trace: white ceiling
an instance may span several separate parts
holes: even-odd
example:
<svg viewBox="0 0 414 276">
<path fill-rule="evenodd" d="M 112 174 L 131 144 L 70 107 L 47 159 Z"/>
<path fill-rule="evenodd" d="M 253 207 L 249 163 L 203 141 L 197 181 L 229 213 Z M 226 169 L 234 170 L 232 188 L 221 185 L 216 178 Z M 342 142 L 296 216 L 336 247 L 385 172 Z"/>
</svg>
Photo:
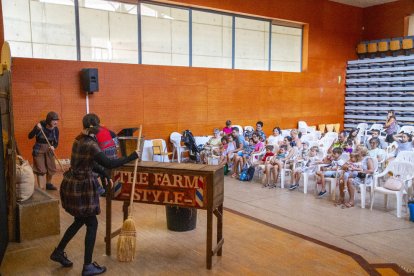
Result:
<svg viewBox="0 0 414 276">
<path fill-rule="evenodd" d="M 340 3 L 348 5 L 353 6 L 364 8 L 366 7 L 378 5 L 386 3 L 398 1 L 396 0 L 329 0 L 331 1 Z"/>
</svg>

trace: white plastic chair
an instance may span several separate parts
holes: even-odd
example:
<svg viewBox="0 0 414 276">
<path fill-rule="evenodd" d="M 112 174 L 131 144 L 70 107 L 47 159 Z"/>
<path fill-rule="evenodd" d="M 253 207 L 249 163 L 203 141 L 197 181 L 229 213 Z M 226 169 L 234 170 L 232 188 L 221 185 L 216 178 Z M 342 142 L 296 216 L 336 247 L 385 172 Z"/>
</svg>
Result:
<svg viewBox="0 0 414 276">
<path fill-rule="evenodd" d="M 400 151 L 396 157 L 394 161 L 414 163 L 414 151 Z"/>
<path fill-rule="evenodd" d="M 284 137 L 290 136 L 291 129 L 283 129 L 285 130 L 281 130 L 281 134 L 283 138 Z"/>
<path fill-rule="evenodd" d="M 327 152 L 330 147 L 336 139 L 334 135 L 327 135 L 329 136 L 325 136 L 318 141 L 318 145 L 320 149 L 321 152 L 322 150 L 323 155 L 326 155 Z"/>
<path fill-rule="evenodd" d="M 360 131 L 358 131 L 357 139 L 358 137 L 360 141 L 366 140 L 361 138 L 364 137 L 365 139 L 365 132 L 368 128 L 368 124 L 366 123 L 359 123 L 356 128 Z"/>
<path fill-rule="evenodd" d="M 314 127 L 308 126 L 306 122 L 304 121 L 298 121 L 298 130 L 304 134 L 311 133 L 315 131 L 316 129 L 316 127 Z"/>
<path fill-rule="evenodd" d="M 177 132 L 174 132 L 170 134 L 170 142 L 172 143 L 173 147 L 172 161 L 176 159 L 178 163 L 181 163 L 182 159 L 182 154 L 186 151 L 188 151 L 187 147 L 183 146 L 181 146 L 181 139 L 182 135 L 181 134 Z"/>
<path fill-rule="evenodd" d="M 334 132 L 326 132 L 323 138 L 322 139 L 326 137 L 326 138 L 330 138 L 337 139 L 338 137 L 338 133 Z"/>
<path fill-rule="evenodd" d="M 292 169 L 289 167 L 292 165 L 294 171 L 297 162 L 295 160 L 298 156 L 300 152 L 297 148 L 293 148 L 295 151 L 289 160 L 287 160 L 291 162 L 284 162 L 283 167 L 280 172 L 281 183 L 281 187 L 283 190 L 284 186 L 286 175 L 288 172 L 292 177 Z M 293 165 L 292 163 L 293 161 Z"/>
<path fill-rule="evenodd" d="M 387 209 L 388 201 L 388 195 L 392 195 L 396 196 L 396 200 L 397 216 L 399 219 L 401 216 L 401 209 L 403 202 L 403 197 L 410 185 L 414 176 L 414 163 L 396 161 L 392 161 L 386 168 L 383 172 L 374 176 L 374 185 L 373 192 L 370 209 L 372 210 L 375 198 L 375 193 L 380 193 L 384 194 L 385 206 Z M 392 175 L 397 176 L 402 180 L 404 184 L 399 191 L 395 191 L 387 189 L 381 186 L 379 180 L 380 178 L 389 175 L 387 174 L 392 173 Z"/>
<path fill-rule="evenodd" d="M 304 194 L 307 194 L 308 187 L 309 185 L 309 177 L 311 176 L 315 176 L 316 178 L 316 171 L 318 171 L 322 165 L 318 165 L 318 169 L 314 172 L 303 172 L 302 174 L 304 189 Z M 322 160 L 324 155 L 322 151 L 320 149 L 319 154 L 319 159 Z M 315 184 L 315 192 L 314 190 L 315 194 L 317 190 Z"/>
<path fill-rule="evenodd" d="M 373 161 L 374 169 L 374 173 L 370 174 L 366 174 L 365 178 L 361 181 L 358 181 L 359 178 L 354 178 L 354 181 L 359 184 L 359 187 L 361 195 L 361 208 L 365 208 L 366 202 L 366 194 L 367 188 L 370 188 L 370 202 L 372 202 L 373 194 L 373 176 L 378 173 L 379 165 L 378 160 L 375 158 L 371 158 Z M 354 194 L 354 203 L 358 193 L 356 191 Z"/>
<path fill-rule="evenodd" d="M 407 126 L 402 126 L 399 130 L 398 132 L 400 133 L 402 132 L 410 134 L 413 134 L 414 130 L 414 126 L 409 126 L 405 125 Z"/>
<path fill-rule="evenodd" d="M 303 136 L 299 139 L 303 142 L 307 142 L 316 141 L 318 140 L 317 134 L 316 136 L 316 132 L 312 132 L 314 133 L 308 133 L 304 135 L 301 135 Z"/>
<path fill-rule="evenodd" d="M 395 140 L 393 143 L 389 144 L 385 150 L 387 159 L 395 156 L 395 152 L 396 152 L 398 148 L 398 144 Z"/>
<path fill-rule="evenodd" d="M 365 130 L 369 128 L 367 127 L 369 127 L 367 123 L 359 123 L 356 128 L 359 129 L 359 134 L 365 133 Z"/>
</svg>

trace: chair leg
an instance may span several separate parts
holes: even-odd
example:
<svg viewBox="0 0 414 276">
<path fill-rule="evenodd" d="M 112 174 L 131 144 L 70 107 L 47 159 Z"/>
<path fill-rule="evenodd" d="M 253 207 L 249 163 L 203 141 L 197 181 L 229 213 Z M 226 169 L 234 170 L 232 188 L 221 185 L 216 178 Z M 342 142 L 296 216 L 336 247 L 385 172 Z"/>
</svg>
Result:
<svg viewBox="0 0 414 276">
<path fill-rule="evenodd" d="M 281 186 L 282 190 L 284 188 L 285 176 L 286 171 L 283 167 L 281 170 Z"/>
<path fill-rule="evenodd" d="M 360 185 L 361 201 L 361 208 L 365 208 L 366 202 L 366 185 L 362 184 Z M 355 195 L 357 194 L 356 192 Z"/>
<path fill-rule="evenodd" d="M 401 217 L 402 201 L 402 195 L 403 194 L 399 193 L 397 195 L 397 217 L 399 218 Z"/>
<path fill-rule="evenodd" d="M 307 194 L 308 180 L 308 175 L 307 173 L 303 173 L 303 177 L 304 189 L 304 194 Z"/>
<path fill-rule="evenodd" d="M 375 193 L 376 192 L 372 191 L 372 196 L 370 204 L 370 210 L 372 211 L 373 206 L 375 197 Z"/>
</svg>

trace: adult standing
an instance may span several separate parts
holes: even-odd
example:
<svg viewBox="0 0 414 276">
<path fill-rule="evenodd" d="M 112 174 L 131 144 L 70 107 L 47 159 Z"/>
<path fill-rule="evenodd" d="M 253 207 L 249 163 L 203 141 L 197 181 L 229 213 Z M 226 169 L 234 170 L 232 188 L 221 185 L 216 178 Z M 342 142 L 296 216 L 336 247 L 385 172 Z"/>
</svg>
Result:
<svg viewBox="0 0 414 276">
<path fill-rule="evenodd" d="M 84 262 L 82 275 L 97 275 L 105 272 L 106 268 L 92 261 L 92 257 L 95 243 L 98 222 L 96 217 L 100 212 L 98 188 L 99 184 L 95 173 L 104 175 L 107 181 L 109 177 L 96 163 L 108 169 L 115 168 L 138 158 L 138 152 L 133 152 L 129 157 L 111 160 L 100 149 L 95 136 L 99 132 L 99 127 L 93 125 L 93 121 L 97 119 L 96 114 L 86 114 L 83 119 L 83 131 L 76 137 L 72 147 L 71 162 L 71 169 L 65 173 L 62 182 L 60 191 L 62 206 L 66 211 L 74 217 L 74 221 L 68 228 L 64 234 L 60 242 L 51 255 L 50 259 L 59 263 L 65 267 L 70 267 L 74 264 L 68 259 L 64 250 L 66 246 L 84 224 L 86 227 Z"/>
<path fill-rule="evenodd" d="M 56 187 L 52 183 L 52 178 L 56 171 L 56 168 L 54 152 L 59 143 L 59 129 L 57 128 L 59 117 L 57 113 L 52 111 L 47 114 L 46 119 L 41 121 L 35 125 L 31 132 L 27 135 L 29 139 L 36 137 L 36 141 L 33 147 L 32 153 L 33 159 L 33 169 L 38 185 L 41 189 L 56 190 Z"/>
<path fill-rule="evenodd" d="M 393 135 L 395 135 L 396 134 L 398 129 L 398 125 L 396 117 L 394 111 L 390 110 L 391 111 L 388 111 L 387 117 L 384 128 L 385 128 L 386 133 L 386 137 L 385 140 L 387 143 L 392 143 L 394 140 Z"/>
</svg>

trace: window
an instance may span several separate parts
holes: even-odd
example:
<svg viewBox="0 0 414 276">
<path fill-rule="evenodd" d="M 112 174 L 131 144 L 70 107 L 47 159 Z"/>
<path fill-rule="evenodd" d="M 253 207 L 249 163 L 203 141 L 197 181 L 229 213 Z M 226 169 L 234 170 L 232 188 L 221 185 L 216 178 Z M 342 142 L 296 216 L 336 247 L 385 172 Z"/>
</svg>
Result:
<svg viewBox="0 0 414 276">
<path fill-rule="evenodd" d="M 138 63 L 138 46 L 137 15 L 137 6 L 133 5 L 116 2 L 100 0 L 84 0 L 79 2 L 80 41 L 81 55 L 81 60 L 92 61 L 107 61 L 123 63 Z"/>
<path fill-rule="evenodd" d="M 237 17 L 235 23 L 235 69 L 268 70 L 269 66 L 268 64 L 269 54 L 269 22 L 260 20 L 241 18 Z"/>
<path fill-rule="evenodd" d="M 192 11 L 192 65 L 197 67 L 228 68 L 232 68 L 232 16 L 218 14 L 200 11 Z"/>
<path fill-rule="evenodd" d="M 185 9 L 146 4 L 141 4 L 142 40 L 142 63 L 145 64 L 171 65 L 180 66 L 189 66 L 189 10 Z"/>
<path fill-rule="evenodd" d="M 2 1 L 3 7 L 5 39 L 10 42 L 11 50 L 13 56 L 22 57 L 29 57 L 55 59 L 77 60 L 76 42 L 75 13 L 73 0 L 10 0 L 8 1 Z"/>
<path fill-rule="evenodd" d="M 272 25 L 271 62 L 271 70 L 274 71 L 297 72 L 301 72 L 302 38 L 302 28 L 287 27 L 275 25 Z"/>
<path fill-rule="evenodd" d="M 128 4 L 121 0 L 2 0 L 5 40 L 9 41 L 13 57 L 20 57 L 112 62 L 125 63 L 219 68 L 276 71 L 298 72 L 302 71 L 302 41 L 303 33 L 301 25 L 287 22 L 205 10 L 151 2 L 145 1 L 139 4 Z M 414 20 L 410 20 L 409 31 L 413 32 Z"/>
</svg>

